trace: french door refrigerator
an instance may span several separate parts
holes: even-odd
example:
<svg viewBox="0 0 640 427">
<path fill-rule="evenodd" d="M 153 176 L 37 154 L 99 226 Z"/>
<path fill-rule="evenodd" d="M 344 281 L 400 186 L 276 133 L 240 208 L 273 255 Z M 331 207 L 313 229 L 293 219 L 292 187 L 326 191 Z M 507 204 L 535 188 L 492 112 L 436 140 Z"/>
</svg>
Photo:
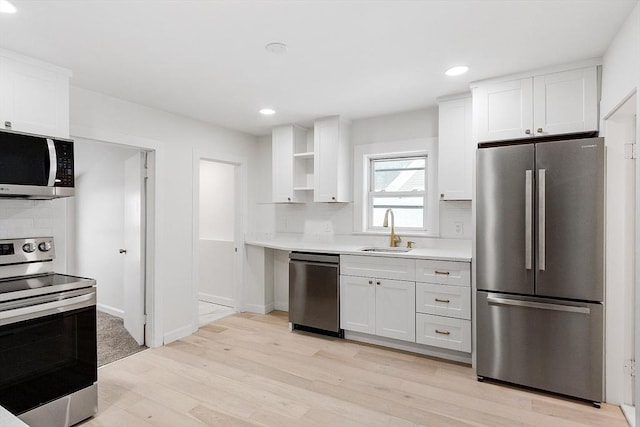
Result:
<svg viewBox="0 0 640 427">
<path fill-rule="evenodd" d="M 598 407 L 603 395 L 603 309 L 604 141 L 602 137 L 570 140 L 484 147 L 481 143 L 477 152 L 477 212 L 476 219 L 477 313 L 477 372 L 479 379 L 490 378 L 588 400 Z"/>
</svg>

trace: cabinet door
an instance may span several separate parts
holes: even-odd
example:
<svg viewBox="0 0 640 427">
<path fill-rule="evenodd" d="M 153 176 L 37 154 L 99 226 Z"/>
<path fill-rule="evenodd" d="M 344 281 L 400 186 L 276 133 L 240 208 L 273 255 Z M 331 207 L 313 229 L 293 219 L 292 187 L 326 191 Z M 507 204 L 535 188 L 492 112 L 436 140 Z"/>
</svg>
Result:
<svg viewBox="0 0 640 427">
<path fill-rule="evenodd" d="M 478 141 L 493 141 L 510 139 L 523 138 L 533 134 L 533 78 L 527 78 L 504 82 L 484 84 L 475 88 L 473 92 L 473 106 L 478 136 Z"/>
<path fill-rule="evenodd" d="M 285 202 L 293 202 L 293 142 L 293 126 L 282 126 L 272 129 L 272 199 L 274 203 Z"/>
<path fill-rule="evenodd" d="M 0 124 L 4 127 L 19 131 L 66 138 L 69 138 L 69 76 L 65 74 L 20 61 L 1 57 L 0 62 Z M 11 122 L 10 126 L 5 126 L 5 122 Z"/>
<path fill-rule="evenodd" d="M 350 150 L 347 126 L 336 116 L 316 121 L 314 125 L 314 202 L 349 202 L 351 191 L 351 173 Z"/>
<path fill-rule="evenodd" d="M 376 323 L 375 333 L 380 336 L 402 340 L 406 341 L 415 342 L 415 282 L 403 281 L 384 279 L 376 279 L 376 296 L 375 301 Z"/>
<path fill-rule="evenodd" d="M 374 278 L 347 276 L 340 276 L 340 327 L 345 330 L 360 332 L 371 334 L 375 334 L 376 330 L 375 316 L 376 300 L 376 289 Z"/>
<path fill-rule="evenodd" d="M 555 73 L 535 77 L 533 85 L 534 95 L 534 132 L 538 136 L 598 130 L 598 122 L 597 77 L 596 67 Z"/>
<path fill-rule="evenodd" d="M 439 106 L 438 183 L 441 200 L 471 200 L 472 194 L 472 161 L 475 150 L 472 138 L 472 132 L 471 97 L 458 99 L 440 102 Z"/>
</svg>

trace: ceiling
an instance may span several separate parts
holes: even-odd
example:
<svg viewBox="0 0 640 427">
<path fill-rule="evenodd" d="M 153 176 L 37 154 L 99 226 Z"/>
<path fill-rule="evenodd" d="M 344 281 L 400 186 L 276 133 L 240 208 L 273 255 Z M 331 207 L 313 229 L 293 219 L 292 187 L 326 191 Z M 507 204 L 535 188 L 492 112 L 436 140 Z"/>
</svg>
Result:
<svg viewBox="0 0 640 427">
<path fill-rule="evenodd" d="M 272 126 L 285 123 L 309 124 L 317 117 L 339 114 L 351 120 L 434 106 L 436 97 L 466 91 L 470 81 L 601 56 L 638 0 L 518 0 L 330 1 L 230 1 L 97 0 L 53 1 L 13 0 L 19 11 L 14 15 L 0 15 L 0 46 L 73 70 L 72 85 L 256 135 L 268 134 Z M 458 63 L 470 66 L 470 72 L 460 77 L 446 77 L 443 71 Z M 265 44 L 278 41 L 288 45 L 286 54 L 267 53 Z M 261 116 L 257 110 L 268 105 L 278 111 L 273 117 Z"/>
</svg>

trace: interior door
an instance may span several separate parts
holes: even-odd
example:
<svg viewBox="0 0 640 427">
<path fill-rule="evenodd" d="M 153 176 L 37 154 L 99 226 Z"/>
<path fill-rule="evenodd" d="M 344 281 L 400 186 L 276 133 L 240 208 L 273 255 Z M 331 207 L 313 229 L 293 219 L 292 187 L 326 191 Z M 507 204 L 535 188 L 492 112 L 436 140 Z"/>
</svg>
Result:
<svg viewBox="0 0 640 427">
<path fill-rule="evenodd" d="M 537 217 L 538 227 L 537 246 L 536 295 L 591 301 L 603 301 L 604 178 L 604 138 L 592 138 L 566 141 L 560 141 L 536 144 L 537 206 Z"/>
<path fill-rule="evenodd" d="M 476 229 L 477 289 L 526 294 L 532 294 L 534 289 L 533 218 L 533 196 L 534 146 L 532 144 L 478 149 L 477 160 L 477 210 Z"/>
<path fill-rule="evenodd" d="M 145 341 L 145 282 L 144 253 L 145 231 L 145 152 L 136 154 L 125 161 L 124 208 L 124 240 L 126 251 L 124 265 L 124 327 L 141 346 Z"/>
</svg>

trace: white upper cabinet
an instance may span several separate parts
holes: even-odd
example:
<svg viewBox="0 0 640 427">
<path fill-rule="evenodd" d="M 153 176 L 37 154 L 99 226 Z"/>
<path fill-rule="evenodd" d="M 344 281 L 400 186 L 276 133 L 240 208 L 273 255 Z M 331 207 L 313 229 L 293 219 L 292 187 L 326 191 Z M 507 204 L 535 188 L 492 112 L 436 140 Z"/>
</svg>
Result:
<svg viewBox="0 0 640 427">
<path fill-rule="evenodd" d="M 314 127 L 314 146 L 315 150 L 314 167 L 314 202 L 351 202 L 351 150 L 349 138 L 349 126 L 337 116 L 316 120 Z"/>
<path fill-rule="evenodd" d="M 534 120 L 532 132 L 537 136 L 598 130 L 597 70 L 595 66 L 587 68 L 533 77 L 534 103 Z"/>
<path fill-rule="evenodd" d="M 4 51 L 0 51 L 0 126 L 5 129 L 9 129 L 24 132 L 67 138 L 69 137 L 69 85 L 70 71 Z"/>
<path fill-rule="evenodd" d="M 588 67 L 511 80 L 479 82 L 473 84 L 473 112 L 478 141 L 493 141 L 578 132 L 598 131 L 597 66 Z"/>
<path fill-rule="evenodd" d="M 442 99 L 439 100 L 438 177 L 438 185 L 441 200 L 472 200 L 472 180 L 473 158 L 475 150 L 472 134 L 472 108 L 471 95 L 462 97 Z"/>
<path fill-rule="evenodd" d="M 300 153 L 313 157 L 313 148 L 308 152 L 307 137 L 307 131 L 303 128 L 293 125 L 287 125 L 278 127 L 272 129 L 272 201 L 276 203 L 284 203 L 305 201 L 305 195 L 303 191 L 294 190 L 301 187 L 296 187 L 296 179 L 300 180 L 304 177 L 305 181 L 308 180 L 306 171 L 302 171 L 301 162 L 306 165 L 307 161 L 300 157 Z"/>
</svg>

